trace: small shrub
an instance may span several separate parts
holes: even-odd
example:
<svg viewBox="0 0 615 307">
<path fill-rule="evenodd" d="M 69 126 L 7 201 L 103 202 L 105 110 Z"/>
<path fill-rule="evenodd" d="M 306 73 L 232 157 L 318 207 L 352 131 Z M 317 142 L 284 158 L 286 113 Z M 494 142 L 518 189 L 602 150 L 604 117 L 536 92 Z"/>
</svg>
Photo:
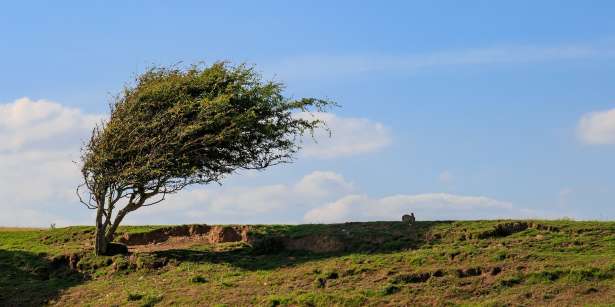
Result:
<svg viewBox="0 0 615 307">
<path fill-rule="evenodd" d="M 583 291 L 582 290 L 582 294 L 586 294 L 585 295 L 599 292 L 599 290 L 598 289 L 594 287 L 589 287 L 591 288 L 588 288 Z"/>
<path fill-rule="evenodd" d="M 589 281 L 597 279 L 601 280 L 606 279 L 612 278 L 612 274 L 609 272 L 605 272 L 597 268 L 591 268 L 589 269 L 576 269 L 569 272 L 567 277 L 569 281 L 576 282 Z"/>
<path fill-rule="evenodd" d="M 335 279 L 339 278 L 339 274 L 337 272 L 333 271 L 329 272 L 328 271 L 325 275 L 325 278 L 328 279 Z"/>
<path fill-rule="evenodd" d="M 392 278 L 391 282 L 395 284 L 404 283 L 422 283 L 428 281 L 431 276 L 431 274 L 427 272 L 423 273 L 418 273 L 404 274 L 398 275 Z"/>
<path fill-rule="evenodd" d="M 426 259 L 424 257 L 420 256 L 415 256 L 410 262 L 412 265 L 417 266 L 422 266 L 426 261 Z"/>
<path fill-rule="evenodd" d="M 563 274 L 563 272 L 561 271 L 555 270 L 557 271 L 544 271 L 532 273 L 527 276 L 527 282 L 531 284 L 544 283 L 548 283 L 553 282 L 559 279 Z"/>
<path fill-rule="evenodd" d="M 394 294 L 400 291 L 401 289 L 400 287 L 394 284 L 388 284 L 382 289 L 381 294 L 384 295 L 389 295 Z"/>
<path fill-rule="evenodd" d="M 326 279 L 322 277 L 319 277 L 315 279 L 314 283 L 315 287 L 320 288 L 324 288 L 326 285 Z"/>
<path fill-rule="evenodd" d="M 432 276 L 435 277 L 443 277 L 445 274 L 443 270 L 439 269 L 434 272 L 433 272 Z"/>
<path fill-rule="evenodd" d="M 508 288 L 509 287 L 520 284 L 522 282 L 522 278 L 518 276 L 513 276 L 499 281 L 499 286 Z"/>
<path fill-rule="evenodd" d="M 193 283 L 204 283 L 208 282 L 208 279 L 200 275 L 195 275 L 197 276 L 194 276 L 189 280 Z"/>
<path fill-rule="evenodd" d="M 464 270 L 460 269 L 459 269 L 456 271 L 457 277 L 462 278 L 478 276 L 482 274 L 482 269 L 478 267 L 472 267 Z"/>
<path fill-rule="evenodd" d="M 142 299 L 143 297 L 143 295 L 139 293 L 129 293 L 127 297 L 127 300 L 130 301 L 138 301 Z"/>
<path fill-rule="evenodd" d="M 506 259 L 508 255 L 506 251 L 498 251 L 493 257 L 494 260 L 498 261 L 502 261 Z"/>
</svg>

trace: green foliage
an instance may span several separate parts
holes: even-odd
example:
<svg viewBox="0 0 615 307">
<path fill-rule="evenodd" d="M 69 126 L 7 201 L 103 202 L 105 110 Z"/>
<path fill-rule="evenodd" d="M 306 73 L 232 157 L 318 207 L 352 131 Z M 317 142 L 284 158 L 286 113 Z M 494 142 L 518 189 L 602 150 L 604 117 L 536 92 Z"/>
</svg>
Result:
<svg viewBox="0 0 615 307">
<path fill-rule="evenodd" d="M 321 99 L 309 98 L 292 100 L 283 96 L 283 84 L 270 81 L 263 81 L 253 68 L 242 65 L 233 67 L 223 61 L 208 67 L 196 65 L 188 69 L 170 68 L 153 68 L 138 77 L 135 86 L 127 87 L 112 106 L 110 119 L 96 129 L 83 154 L 83 172 L 87 182 L 91 182 L 93 187 L 114 185 L 118 188 L 140 187 L 146 190 L 160 186 L 172 190 L 194 183 L 206 183 L 217 181 L 238 168 L 263 168 L 273 164 L 289 161 L 298 148 L 297 137 L 320 126 L 322 122 L 316 119 L 305 119 L 293 116 L 293 111 L 321 110 L 332 103 Z"/>
</svg>

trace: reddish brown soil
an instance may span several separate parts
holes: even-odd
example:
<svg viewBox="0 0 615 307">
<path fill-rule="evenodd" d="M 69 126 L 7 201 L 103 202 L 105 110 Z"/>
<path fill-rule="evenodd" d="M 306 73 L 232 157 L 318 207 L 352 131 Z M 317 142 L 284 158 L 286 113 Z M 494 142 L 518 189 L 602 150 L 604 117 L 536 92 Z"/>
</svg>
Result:
<svg viewBox="0 0 615 307">
<path fill-rule="evenodd" d="M 140 252 L 165 250 L 185 248 L 198 244 L 211 244 L 233 242 L 249 242 L 250 240 L 248 233 L 249 229 L 247 226 L 219 226 L 197 225 L 184 225 L 162 228 L 148 232 L 131 234 L 124 234 L 118 241 L 128 246 L 131 252 L 139 251 Z"/>
</svg>

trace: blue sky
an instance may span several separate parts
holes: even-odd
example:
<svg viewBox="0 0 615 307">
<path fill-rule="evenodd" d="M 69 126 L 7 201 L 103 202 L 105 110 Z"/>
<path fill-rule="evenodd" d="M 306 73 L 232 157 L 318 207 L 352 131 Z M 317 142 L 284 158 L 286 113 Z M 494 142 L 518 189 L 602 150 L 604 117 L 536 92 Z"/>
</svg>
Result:
<svg viewBox="0 0 615 307">
<path fill-rule="evenodd" d="M 251 222 L 284 223 L 386 219 L 397 219 L 401 212 L 416 211 L 418 219 L 521 217 L 595 219 L 615 219 L 615 111 L 615 65 L 615 4 L 611 1 L 559 1 L 486 1 L 392 1 L 385 4 L 377 1 L 310 1 L 301 4 L 281 1 L 191 2 L 187 1 L 75 2 L 16 2 L 0 6 L 0 122 L 0 139 L 10 145 L 0 146 L 0 164 L 5 166 L 0 182 L 10 196 L 3 206 L 18 213 L 18 218 L 0 219 L 0 224 L 12 225 L 85 224 L 91 222 L 91 213 L 77 204 L 69 191 L 80 182 L 70 161 L 78 157 L 78 140 L 85 138 L 93 118 L 104 117 L 110 97 L 137 74 L 152 64 L 166 65 L 181 62 L 228 60 L 254 64 L 266 77 L 286 82 L 288 95 L 328 97 L 343 105 L 328 115 L 338 129 L 331 140 L 309 145 L 296 163 L 258 173 L 244 172 L 228 178 L 222 187 L 194 187 L 159 207 L 135 214 L 129 223 L 234 223 Z M 30 188 L 33 182 L 41 189 L 35 194 Z"/>
</svg>

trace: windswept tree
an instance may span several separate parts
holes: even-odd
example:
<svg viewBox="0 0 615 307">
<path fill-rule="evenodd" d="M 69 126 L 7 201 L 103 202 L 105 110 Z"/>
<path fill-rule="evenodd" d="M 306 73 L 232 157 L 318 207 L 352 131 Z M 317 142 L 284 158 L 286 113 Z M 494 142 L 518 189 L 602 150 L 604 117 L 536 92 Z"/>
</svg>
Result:
<svg viewBox="0 0 615 307">
<path fill-rule="evenodd" d="M 82 203 L 96 211 L 96 224 L 95 246 L 97 254 L 106 254 L 118 227 L 127 214 L 140 208 L 160 203 L 167 194 L 175 193 L 190 185 L 197 184 L 220 183 L 224 177 L 240 169 L 263 169 L 273 165 L 292 161 L 301 144 L 302 137 L 325 124 L 314 117 L 295 116 L 296 112 L 321 111 L 333 103 L 326 100 L 313 98 L 291 99 L 283 95 L 283 84 L 264 80 L 253 68 L 244 65 L 232 66 L 225 62 L 219 62 L 209 66 L 196 65 L 186 69 L 174 67 L 159 67 L 150 69 L 138 76 L 134 85 L 126 87 L 111 105 L 110 118 L 97 126 L 82 152 L 82 174 L 84 181 L 77 191 Z"/>
</svg>

